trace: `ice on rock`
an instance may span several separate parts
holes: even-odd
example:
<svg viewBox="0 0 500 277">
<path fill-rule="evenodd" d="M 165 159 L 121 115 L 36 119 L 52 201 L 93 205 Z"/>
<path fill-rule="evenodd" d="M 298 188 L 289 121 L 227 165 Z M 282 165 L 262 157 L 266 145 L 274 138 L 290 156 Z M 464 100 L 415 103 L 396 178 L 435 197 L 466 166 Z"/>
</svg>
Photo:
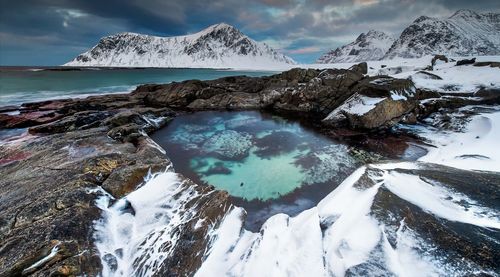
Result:
<svg viewBox="0 0 500 277">
<path fill-rule="evenodd" d="M 462 132 L 458 131 L 454 132 L 447 131 L 429 130 L 418 134 L 429 140 L 430 143 L 436 146 L 429 149 L 429 153 L 418 160 L 422 161 L 436 163 L 463 169 L 476 170 L 484 170 L 500 172 L 500 151 L 495 151 L 498 145 L 498 140 L 500 137 L 500 110 L 496 109 L 494 111 L 473 116 L 471 121 L 465 125 L 465 130 Z"/>
<path fill-rule="evenodd" d="M 376 105 L 387 98 L 380 98 L 364 96 L 359 94 L 354 94 L 341 105 L 331 112 L 324 120 L 326 121 L 337 120 L 341 118 L 344 113 L 358 115 L 363 115 L 367 113 L 376 107 Z"/>
<path fill-rule="evenodd" d="M 403 200 L 413 204 L 423 210 L 443 219 L 472 225 L 482 228 L 500 229 L 500 220 L 493 210 L 479 205 L 458 192 L 452 191 L 438 184 L 427 183 L 415 175 L 400 173 L 399 170 L 408 170 L 419 169 L 419 164 L 404 162 L 406 163 L 389 163 L 359 168 L 347 178 L 315 207 L 305 211 L 294 217 L 279 214 L 269 218 L 257 234 L 243 229 L 244 211 L 236 207 L 211 234 L 211 243 L 204 262 L 196 276 L 211 276 L 216 275 L 241 276 L 344 276 L 354 272 L 378 271 L 381 275 L 416 276 L 464 275 L 474 272 L 490 272 L 479 269 L 468 261 L 462 261 L 459 267 L 445 259 L 442 252 L 436 252 L 436 246 L 429 244 L 418 234 L 405 225 L 404 218 L 395 226 L 390 222 L 384 222 L 372 212 L 376 196 L 381 193 L 391 193 Z"/>
<path fill-rule="evenodd" d="M 98 199 L 97 205 L 103 212 L 103 218 L 95 223 L 95 231 L 96 247 L 100 254 L 103 267 L 102 276 L 151 276 L 161 265 L 164 260 L 168 258 L 179 238 L 179 234 L 176 230 L 177 226 L 191 220 L 193 212 L 189 208 L 189 203 L 197 194 L 193 187 L 187 187 L 183 186 L 177 174 L 172 172 L 165 172 L 151 177 L 143 186 L 121 199 L 112 204 L 112 199 L 110 195 L 105 193 Z M 126 212 L 132 208 L 134 212 Z"/>
<path fill-rule="evenodd" d="M 218 229 L 213 234 L 214 243 L 207 254 L 207 258 L 195 276 L 218 276 L 222 275 L 231 276 L 327 276 L 323 266 L 322 245 L 322 238 L 317 209 L 313 208 L 302 213 L 298 217 L 291 218 L 283 214 L 279 214 L 270 218 L 262 228 L 260 233 L 254 233 L 244 230 L 241 223 L 242 213 L 241 209 L 234 209 L 226 218 Z"/>
</svg>

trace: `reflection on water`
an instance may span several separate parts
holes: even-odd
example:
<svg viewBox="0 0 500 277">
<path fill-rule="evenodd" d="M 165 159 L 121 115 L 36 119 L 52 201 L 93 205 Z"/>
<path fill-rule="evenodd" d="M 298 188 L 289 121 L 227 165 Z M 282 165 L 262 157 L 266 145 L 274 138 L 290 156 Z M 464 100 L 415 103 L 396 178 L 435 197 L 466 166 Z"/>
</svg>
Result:
<svg viewBox="0 0 500 277">
<path fill-rule="evenodd" d="M 280 117 L 254 111 L 242 112 L 202 112 L 181 116 L 175 119 L 166 127 L 153 135 L 153 139 L 167 151 L 167 155 L 172 161 L 176 170 L 197 182 L 210 184 L 221 190 L 228 191 L 236 204 L 245 208 L 248 212 L 247 227 L 260 227 L 260 223 L 271 215 L 282 212 L 292 215 L 313 206 L 322 198 L 331 191 L 360 164 L 350 153 L 348 146 L 331 140 L 310 130 L 298 123 Z"/>
</svg>

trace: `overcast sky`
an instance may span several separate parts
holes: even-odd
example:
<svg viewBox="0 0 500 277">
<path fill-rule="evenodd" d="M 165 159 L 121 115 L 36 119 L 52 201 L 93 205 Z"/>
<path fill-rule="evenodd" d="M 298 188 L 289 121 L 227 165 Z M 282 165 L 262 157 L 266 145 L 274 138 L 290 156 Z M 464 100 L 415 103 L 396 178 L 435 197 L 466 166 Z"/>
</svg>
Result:
<svg viewBox="0 0 500 277">
<path fill-rule="evenodd" d="M 130 0 L 0 0 L 0 65 L 57 65 L 68 61 L 97 43 L 101 37 L 112 34 L 126 31 L 165 36 L 181 35 L 195 32 L 215 23 L 224 22 L 233 25 L 255 40 L 265 42 L 300 62 L 312 62 L 324 52 L 353 40 L 361 33 L 373 29 L 384 31 L 397 35 L 412 21 L 421 15 L 436 17 L 450 16 L 457 9 L 470 9 L 480 12 L 500 11 L 500 0 L 399 0 L 253 0 Z"/>
</svg>

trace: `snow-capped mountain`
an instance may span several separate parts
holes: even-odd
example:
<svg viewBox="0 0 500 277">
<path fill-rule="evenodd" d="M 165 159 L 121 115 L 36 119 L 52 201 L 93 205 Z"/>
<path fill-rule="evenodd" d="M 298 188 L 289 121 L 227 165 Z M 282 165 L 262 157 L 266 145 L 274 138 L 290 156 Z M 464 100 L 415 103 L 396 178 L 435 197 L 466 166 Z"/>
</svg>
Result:
<svg viewBox="0 0 500 277">
<path fill-rule="evenodd" d="M 64 65 L 68 66 L 93 66 L 126 67 L 182 67 L 205 68 L 271 68 L 296 63 L 292 59 L 278 52 L 265 44 L 254 41 L 229 24 L 221 23 L 209 27 L 197 33 L 189 35 L 172 37 L 161 37 L 132 33 L 122 33 L 102 38 L 97 45 L 88 51 L 81 54 L 71 61 Z"/>
<path fill-rule="evenodd" d="M 373 60 L 378 60 L 383 57 L 394 41 L 392 37 L 383 32 L 371 30 L 369 32 L 360 34 L 355 41 L 324 54 L 315 63 L 330 63 L 353 62 L 357 62 Z"/>
<path fill-rule="evenodd" d="M 460 10 L 448 18 L 441 19 L 422 16 L 417 19 L 403 31 L 399 38 L 393 44 L 384 57 L 384 58 L 393 58 L 397 57 L 410 58 L 420 57 L 425 55 L 442 54 L 453 56 L 486 55 L 500 55 L 500 13 L 485 13 L 481 14 L 468 10 Z"/>
</svg>

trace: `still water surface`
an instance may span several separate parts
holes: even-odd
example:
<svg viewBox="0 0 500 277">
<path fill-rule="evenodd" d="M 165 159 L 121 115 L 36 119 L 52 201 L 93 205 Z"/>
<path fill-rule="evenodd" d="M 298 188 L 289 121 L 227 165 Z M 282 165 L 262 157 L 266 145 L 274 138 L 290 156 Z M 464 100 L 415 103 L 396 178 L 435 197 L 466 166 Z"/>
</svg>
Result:
<svg viewBox="0 0 500 277">
<path fill-rule="evenodd" d="M 272 115 L 255 111 L 231 112 L 195 112 L 194 113 L 177 117 L 169 125 L 152 136 L 167 152 L 167 156 L 172 160 L 175 170 L 183 174 L 196 182 L 210 184 L 221 190 L 229 192 L 236 204 L 245 208 L 248 213 L 247 228 L 258 229 L 261 223 L 271 215 L 282 212 L 293 215 L 316 204 L 361 164 L 350 152 L 350 147 L 319 134 L 295 121 Z"/>
</svg>

